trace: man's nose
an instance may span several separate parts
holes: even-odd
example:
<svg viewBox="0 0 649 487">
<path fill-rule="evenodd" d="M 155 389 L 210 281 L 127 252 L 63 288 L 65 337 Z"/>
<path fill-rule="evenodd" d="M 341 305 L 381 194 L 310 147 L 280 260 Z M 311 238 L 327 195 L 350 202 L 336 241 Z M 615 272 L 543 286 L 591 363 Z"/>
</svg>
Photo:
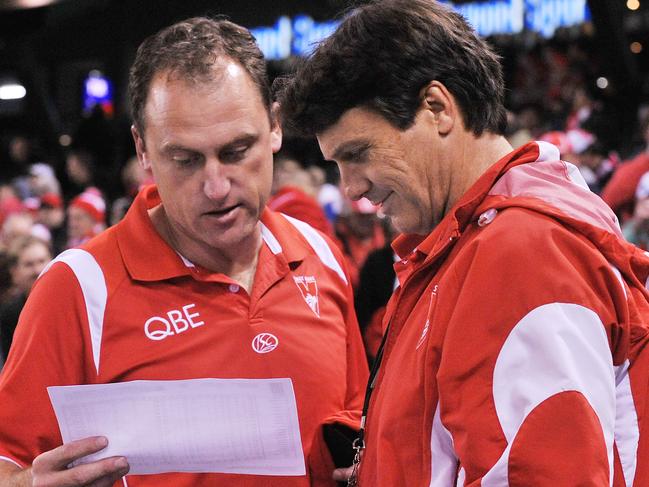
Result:
<svg viewBox="0 0 649 487">
<path fill-rule="evenodd" d="M 339 165 L 340 174 L 343 188 L 347 197 L 354 201 L 360 199 L 370 189 L 370 183 L 360 172 L 351 168 Z"/>
<path fill-rule="evenodd" d="M 217 161 L 208 161 L 205 166 L 204 171 L 204 176 L 203 189 L 206 196 L 213 200 L 220 200 L 225 198 L 228 194 L 231 188 L 231 181 L 226 167 Z"/>
</svg>

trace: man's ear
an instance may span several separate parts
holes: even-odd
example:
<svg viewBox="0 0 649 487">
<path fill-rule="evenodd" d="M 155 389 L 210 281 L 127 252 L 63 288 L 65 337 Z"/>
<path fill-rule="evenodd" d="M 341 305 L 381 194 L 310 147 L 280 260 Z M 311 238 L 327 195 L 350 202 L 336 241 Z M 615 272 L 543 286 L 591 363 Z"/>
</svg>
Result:
<svg viewBox="0 0 649 487">
<path fill-rule="evenodd" d="M 433 80 L 421 90 L 422 108 L 428 111 L 440 135 L 446 135 L 450 133 L 456 123 L 459 112 L 455 99 L 443 84 L 438 81 Z"/>
<path fill-rule="evenodd" d="M 134 141 L 137 157 L 140 165 L 145 171 L 150 172 L 151 170 L 151 165 L 146 152 L 144 140 L 134 124 L 131 127 L 131 133 Z"/>
<path fill-rule="evenodd" d="M 271 106 L 270 120 L 271 122 L 271 132 L 270 136 L 272 151 L 273 153 L 277 153 L 280 149 L 282 144 L 282 138 L 283 134 L 281 124 L 279 106 L 279 102 L 273 102 Z"/>
</svg>

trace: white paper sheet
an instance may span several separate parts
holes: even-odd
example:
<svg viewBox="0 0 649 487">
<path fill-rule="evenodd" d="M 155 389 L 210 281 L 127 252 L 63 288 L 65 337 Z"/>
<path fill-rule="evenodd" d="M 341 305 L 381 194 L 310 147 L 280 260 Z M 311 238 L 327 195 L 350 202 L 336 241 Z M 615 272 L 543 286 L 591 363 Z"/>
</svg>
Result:
<svg viewBox="0 0 649 487">
<path fill-rule="evenodd" d="M 56 414 L 64 443 L 91 436 L 102 435 L 108 438 L 109 446 L 101 452 L 82 458 L 81 463 L 117 455 L 126 457 L 130 465 L 130 474 L 148 474 L 168 472 L 210 472 L 293 476 L 306 475 L 294 393 L 291 380 L 287 379 L 201 379 L 170 381 L 138 381 L 109 384 L 49 387 L 48 392 Z"/>
</svg>

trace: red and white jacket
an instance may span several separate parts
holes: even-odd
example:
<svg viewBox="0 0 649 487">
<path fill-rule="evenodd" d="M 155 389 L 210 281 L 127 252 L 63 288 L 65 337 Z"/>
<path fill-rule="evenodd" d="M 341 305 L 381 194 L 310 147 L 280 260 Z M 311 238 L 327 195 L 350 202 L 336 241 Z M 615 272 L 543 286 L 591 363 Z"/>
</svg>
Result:
<svg viewBox="0 0 649 487">
<path fill-rule="evenodd" d="M 366 450 L 358 473 L 361 487 L 406 486 L 499 486 L 649 486 L 649 406 L 646 398 L 649 382 L 649 303 L 645 284 L 649 275 L 649 257 L 623 239 L 614 213 L 584 184 L 575 166 L 559 160 L 559 151 L 548 143 L 530 143 L 499 160 L 473 185 L 428 237 L 400 236 L 393 246 L 402 259 L 395 266 L 400 285 L 388 306 L 385 323 L 390 328 L 366 423 Z"/>
</svg>

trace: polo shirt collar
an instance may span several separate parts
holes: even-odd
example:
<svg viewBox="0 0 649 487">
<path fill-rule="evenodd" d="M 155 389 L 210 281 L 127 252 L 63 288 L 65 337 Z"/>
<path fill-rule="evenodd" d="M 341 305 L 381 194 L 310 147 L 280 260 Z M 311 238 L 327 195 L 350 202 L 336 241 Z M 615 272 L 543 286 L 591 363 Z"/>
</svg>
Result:
<svg viewBox="0 0 649 487">
<path fill-rule="evenodd" d="M 135 280 L 148 281 L 159 281 L 186 276 L 195 276 L 198 268 L 167 244 L 154 227 L 148 213 L 150 209 L 162 203 L 155 184 L 143 188 L 138 194 L 123 220 L 116 227 L 117 242 L 125 266 L 130 276 Z M 278 266 L 288 269 L 299 264 L 307 254 L 306 245 L 299 245 L 292 239 L 288 239 L 286 229 L 282 224 L 291 225 L 282 217 L 264 208 L 260 222 L 264 244 L 277 261 Z M 210 280 L 231 281 L 226 275 L 212 272 Z"/>
<path fill-rule="evenodd" d="M 186 265 L 176 251 L 167 244 L 156 230 L 148 214 L 148 210 L 160 204 L 161 202 L 156 186 L 152 185 L 145 187 L 139 192 L 124 218 L 118 225 L 116 230 L 118 245 L 126 268 L 131 277 L 136 280 L 149 281 L 156 281 L 191 275 L 191 268 Z"/>
<path fill-rule="evenodd" d="M 297 232 L 291 223 L 281 214 L 265 208 L 260 219 L 262 227 L 262 236 L 266 245 L 274 255 L 282 257 L 292 267 L 296 266 L 304 260 L 312 249 L 303 237 L 296 238 Z"/>
</svg>

